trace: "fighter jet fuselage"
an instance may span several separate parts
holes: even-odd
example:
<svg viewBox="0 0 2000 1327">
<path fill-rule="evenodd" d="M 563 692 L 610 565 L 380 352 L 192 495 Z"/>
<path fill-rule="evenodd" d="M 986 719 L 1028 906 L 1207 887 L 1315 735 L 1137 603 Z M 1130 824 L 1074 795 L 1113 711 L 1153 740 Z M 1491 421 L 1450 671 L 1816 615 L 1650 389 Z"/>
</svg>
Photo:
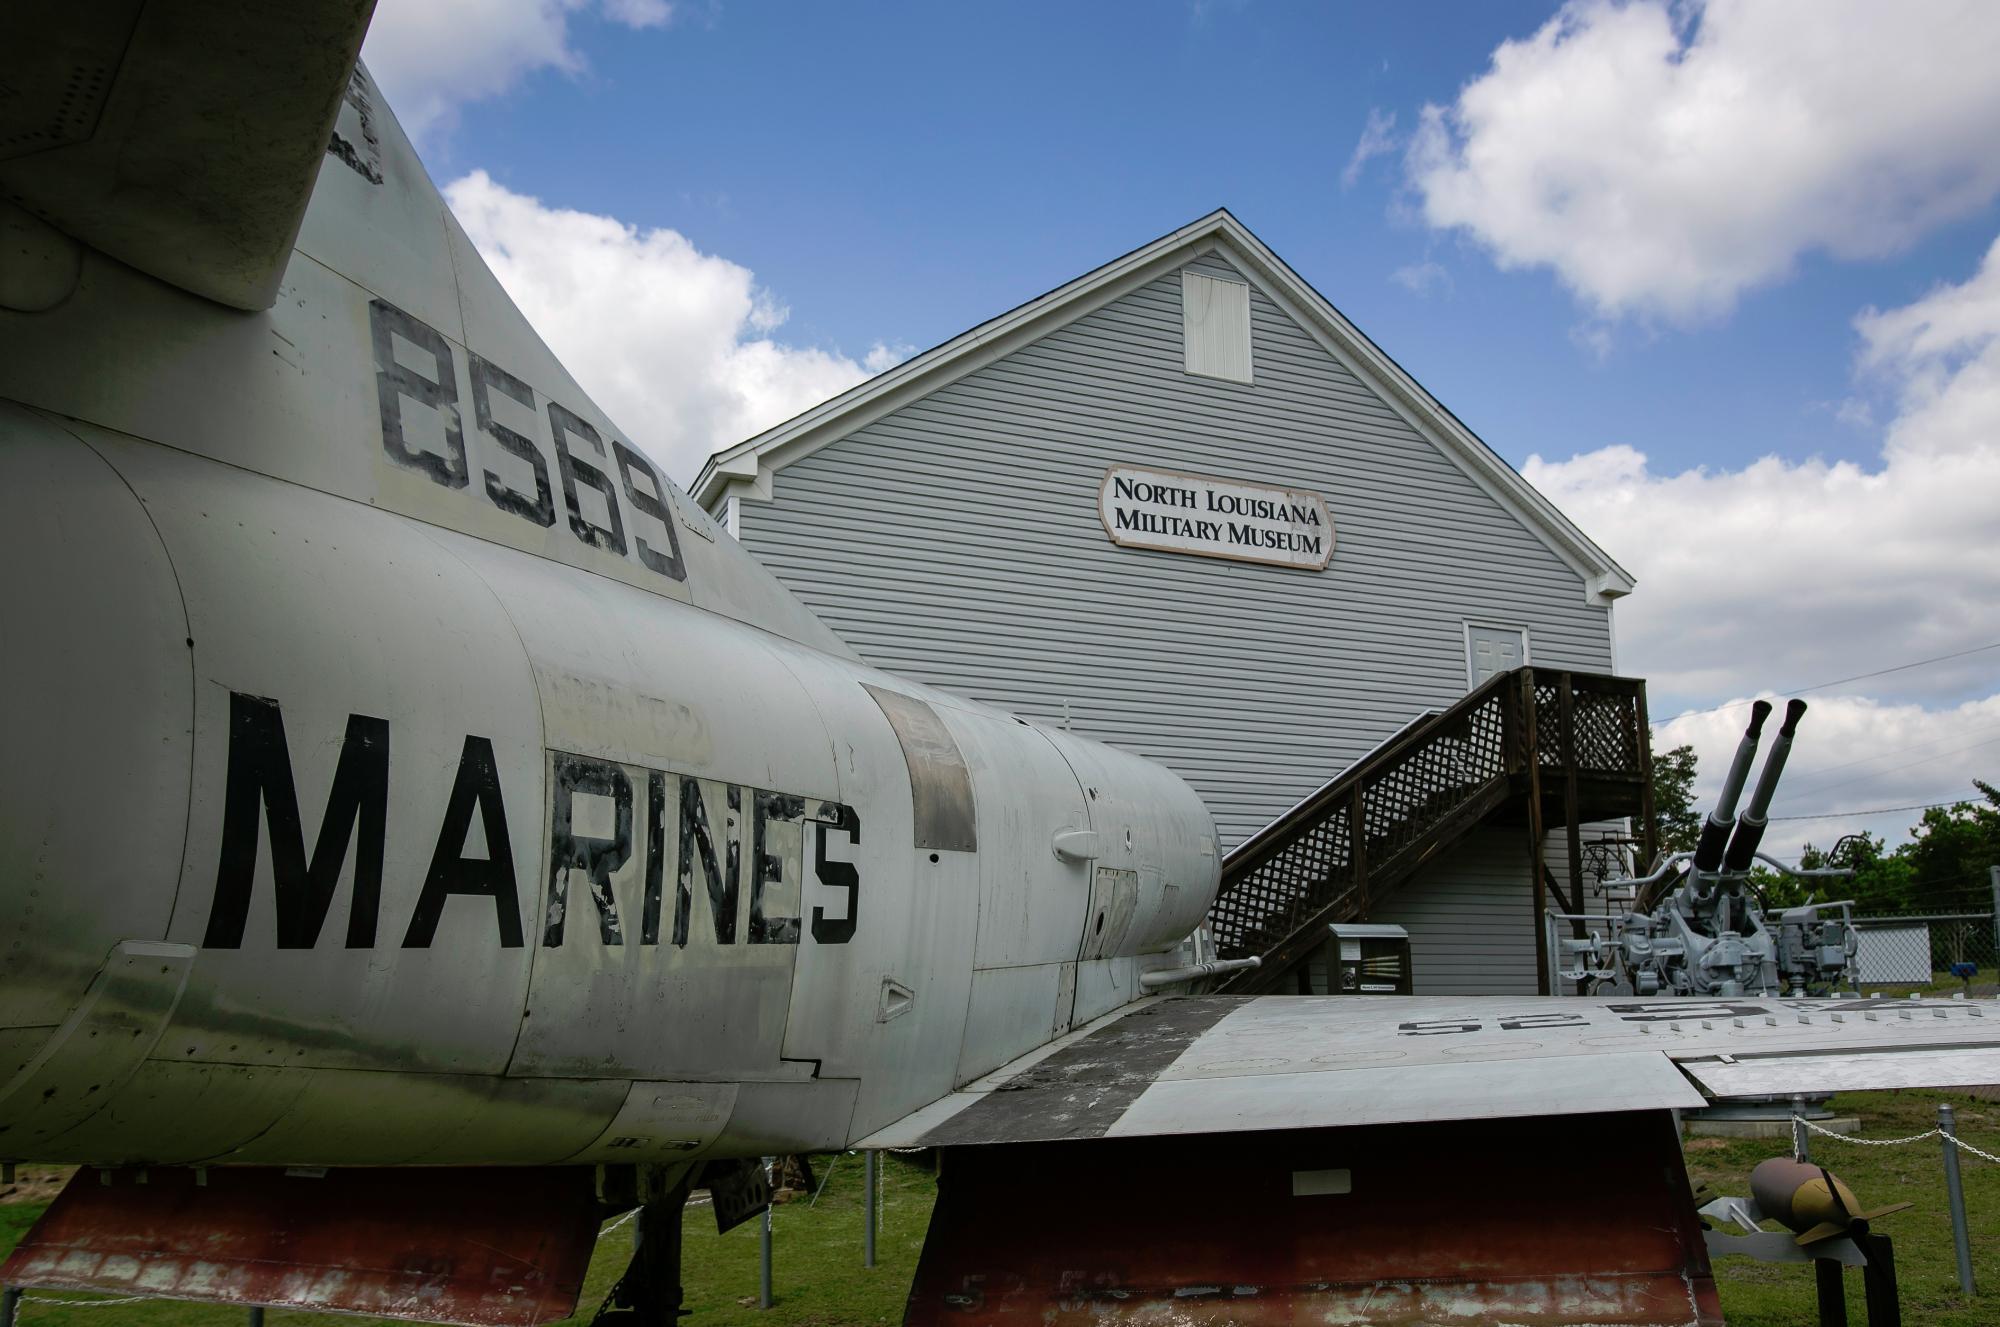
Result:
<svg viewBox="0 0 2000 1327">
<path fill-rule="evenodd" d="M 1158 765 L 868 667 L 676 489 L 543 347 L 464 236 L 365 77 L 356 72 L 275 305 L 258 313 L 225 307 L 124 265 L 20 214 L 9 220 L 69 287 L 0 311 L 0 532 L 11 613 L 4 674 L 6 839 L 0 842 L 0 1080 L 0 1156 L 93 1163 L 472 1164 L 671 1160 L 840 1147 L 1141 993 L 1137 979 L 1198 925 L 1216 886 L 1214 831 L 1198 798 Z"/>
</svg>

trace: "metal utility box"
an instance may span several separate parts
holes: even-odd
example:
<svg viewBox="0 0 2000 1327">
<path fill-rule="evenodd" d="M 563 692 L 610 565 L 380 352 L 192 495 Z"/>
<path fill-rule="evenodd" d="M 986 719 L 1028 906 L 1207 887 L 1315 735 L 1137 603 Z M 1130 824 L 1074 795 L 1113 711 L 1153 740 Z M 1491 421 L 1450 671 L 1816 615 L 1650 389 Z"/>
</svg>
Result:
<svg viewBox="0 0 2000 1327">
<path fill-rule="evenodd" d="M 1389 924 L 1344 922 L 1328 925 L 1329 938 L 1314 958 L 1299 969 L 1301 994 L 1413 994 L 1413 974 L 1410 939 L 1404 926 Z"/>
</svg>

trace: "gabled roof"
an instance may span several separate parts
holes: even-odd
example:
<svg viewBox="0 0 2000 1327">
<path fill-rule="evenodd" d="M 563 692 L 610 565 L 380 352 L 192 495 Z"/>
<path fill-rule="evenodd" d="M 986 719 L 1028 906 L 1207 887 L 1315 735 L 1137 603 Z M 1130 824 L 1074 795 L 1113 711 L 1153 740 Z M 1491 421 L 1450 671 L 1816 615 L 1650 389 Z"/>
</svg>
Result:
<svg viewBox="0 0 2000 1327">
<path fill-rule="evenodd" d="M 755 437 L 712 454 L 688 491 L 712 513 L 732 494 L 769 499 L 775 471 L 1145 285 L 1203 253 L 1217 252 L 1240 270 L 1350 371 L 1375 387 L 1405 420 L 1460 466 L 1584 579 L 1586 598 L 1598 603 L 1630 593 L 1635 581 L 1622 567 L 1224 208 L 1220 209 L 902 363 Z"/>
</svg>

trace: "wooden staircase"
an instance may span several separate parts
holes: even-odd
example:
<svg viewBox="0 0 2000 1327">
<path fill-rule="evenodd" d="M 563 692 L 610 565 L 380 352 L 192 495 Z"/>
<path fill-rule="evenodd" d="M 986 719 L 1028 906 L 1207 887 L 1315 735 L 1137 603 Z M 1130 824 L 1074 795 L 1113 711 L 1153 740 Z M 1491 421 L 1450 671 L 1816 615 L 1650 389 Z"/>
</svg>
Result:
<svg viewBox="0 0 2000 1327">
<path fill-rule="evenodd" d="M 1539 914 L 1551 888 L 1565 912 L 1582 912 L 1581 824 L 1630 815 L 1651 831 L 1650 748 L 1643 679 L 1522 668 L 1494 676 L 1448 709 L 1421 718 L 1225 856 L 1221 887 L 1208 919 L 1221 957 L 1261 956 L 1262 967 L 1233 974 L 1216 989 L 1234 994 L 1292 990 L 1294 970 L 1325 942 L 1330 923 L 1367 919 L 1373 905 L 1475 826 L 1496 821 L 1524 826 L 1524 857 Z M 1568 827 L 1570 880 L 1567 897 L 1544 859 L 1548 827 Z M 1537 927 L 1544 990 L 1549 968 Z"/>
</svg>

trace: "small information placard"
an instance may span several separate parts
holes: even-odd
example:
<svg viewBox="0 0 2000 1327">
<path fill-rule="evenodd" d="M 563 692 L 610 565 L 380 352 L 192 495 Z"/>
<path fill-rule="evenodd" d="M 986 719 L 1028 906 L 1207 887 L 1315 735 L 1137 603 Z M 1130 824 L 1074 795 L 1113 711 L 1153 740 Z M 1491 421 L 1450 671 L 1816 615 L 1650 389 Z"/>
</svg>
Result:
<svg viewBox="0 0 2000 1327">
<path fill-rule="evenodd" d="M 1116 545 L 1323 571 L 1332 556 L 1334 533 L 1325 502 L 1319 493 L 1121 465 L 1107 470 L 1099 491 L 1100 520 Z"/>
</svg>

